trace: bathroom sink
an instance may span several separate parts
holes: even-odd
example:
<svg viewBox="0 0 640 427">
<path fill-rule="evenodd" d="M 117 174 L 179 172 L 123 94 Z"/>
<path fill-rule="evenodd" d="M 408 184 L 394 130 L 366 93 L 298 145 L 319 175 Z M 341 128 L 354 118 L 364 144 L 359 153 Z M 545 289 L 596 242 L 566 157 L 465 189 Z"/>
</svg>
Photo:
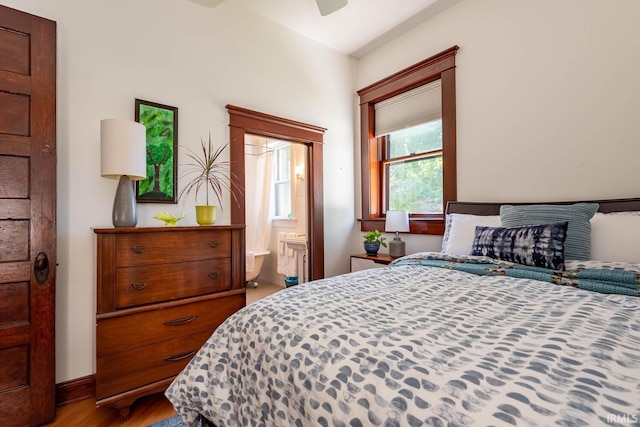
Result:
<svg viewBox="0 0 640 427">
<path fill-rule="evenodd" d="M 306 250 L 307 242 L 306 236 L 302 235 L 304 236 L 293 237 L 284 239 L 284 243 L 286 244 L 288 248 L 300 251 L 302 251 Z"/>
</svg>

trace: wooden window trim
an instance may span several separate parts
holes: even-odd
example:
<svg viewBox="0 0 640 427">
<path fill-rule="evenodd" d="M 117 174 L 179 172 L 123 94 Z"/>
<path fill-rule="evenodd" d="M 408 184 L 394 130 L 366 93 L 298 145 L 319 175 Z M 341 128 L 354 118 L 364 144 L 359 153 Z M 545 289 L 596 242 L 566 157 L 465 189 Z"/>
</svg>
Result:
<svg viewBox="0 0 640 427">
<path fill-rule="evenodd" d="M 384 229 L 385 214 L 382 205 L 384 190 L 381 175 L 381 160 L 380 146 L 374 134 L 374 104 L 440 78 L 442 85 L 442 100 L 443 162 L 445 166 L 443 172 L 443 213 L 447 202 L 457 200 L 456 135 L 455 74 L 455 55 L 460 47 L 454 46 L 358 91 L 360 99 L 361 145 L 362 206 L 361 231 Z M 444 234 L 444 214 L 410 217 L 410 234 Z"/>
</svg>

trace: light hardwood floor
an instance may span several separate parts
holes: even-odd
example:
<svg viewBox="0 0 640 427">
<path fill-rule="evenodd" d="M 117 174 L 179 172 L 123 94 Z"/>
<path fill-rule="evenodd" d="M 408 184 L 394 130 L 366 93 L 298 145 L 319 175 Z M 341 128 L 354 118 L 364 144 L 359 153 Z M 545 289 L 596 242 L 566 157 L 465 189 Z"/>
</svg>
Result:
<svg viewBox="0 0 640 427">
<path fill-rule="evenodd" d="M 270 295 L 280 290 L 284 289 L 284 287 L 279 285 L 267 282 L 259 281 L 259 284 L 257 288 L 247 287 L 247 292 L 246 296 L 247 304 L 251 304 L 251 303 Z"/>
<path fill-rule="evenodd" d="M 103 427 L 144 427 L 175 415 L 175 411 L 169 401 L 165 398 L 163 394 L 156 394 L 138 399 L 132 406 L 129 420 L 125 423 L 121 424 L 117 411 L 108 407 L 104 407 L 96 408 L 94 399 L 87 399 L 58 407 L 56 413 L 56 421 L 45 426 L 56 426 L 65 427 L 70 426 Z"/>
<path fill-rule="evenodd" d="M 144 427 L 175 415 L 175 411 L 169 401 L 160 393 L 139 399 L 132 405 L 130 419 L 125 423 L 121 425 L 117 411 L 108 407 L 96 408 L 94 398 L 87 399 L 58 407 L 56 413 L 56 420 L 52 423 L 44 425 L 48 427 L 70 427 L 74 426 L 91 427 Z M 265 282 L 261 282 L 257 288 L 247 288 L 247 305 L 252 303 L 284 288 L 283 287 Z"/>
</svg>

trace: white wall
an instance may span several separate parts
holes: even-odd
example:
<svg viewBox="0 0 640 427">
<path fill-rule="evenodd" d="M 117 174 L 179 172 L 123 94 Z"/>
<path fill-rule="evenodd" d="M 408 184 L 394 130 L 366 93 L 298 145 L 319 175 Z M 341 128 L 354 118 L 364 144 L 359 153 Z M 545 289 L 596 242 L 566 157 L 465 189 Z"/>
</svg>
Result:
<svg viewBox="0 0 640 427">
<path fill-rule="evenodd" d="M 95 370 L 95 263 L 93 226 L 111 226 L 111 210 L 117 181 L 101 178 L 99 171 L 99 123 L 104 117 L 134 118 L 134 99 L 138 98 L 179 107 L 179 144 L 195 148 L 210 133 L 218 145 L 228 141 L 228 117 L 224 105 L 231 104 L 327 128 L 324 149 L 326 186 L 342 189 L 335 192 L 325 192 L 326 232 L 333 237 L 330 244 L 343 249 L 353 222 L 353 124 L 352 120 L 353 60 L 299 36 L 251 13 L 239 10 L 232 0 L 211 10 L 186 0 L 10 0 L 2 4 L 57 21 L 58 41 L 57 141 L 58 145 L 58 248 L 56 336 L 56 379 L 58 383 L 92 374 Z M 182 205 L 139 204 L 139 226 L 161 225 L 151 217 L 162 210 L 188 213 L 182 224 L 194 224 L 193 200 Z M 349 258 L 339 250 L 326 250 L 327 275 L 346 270 Z M 220 224 L 229 223 L 229 208 L 217 219 Z M 188 161 L 179 150 L 179 165 Z"/>
<path fill-rule="evenodd" d="M 640 84 L 637 76 L 640 65 L 640 3 L 636 0 L 464 0 L 425 23 L 361 59 L 358 64 L 356 81 L 359 89 L 454 45 L 460 46 L 456 59 L 458 178 L 458 199 L 468 201 L 542 201 L 634 197 L 640 196 L 640 169 L 637 165 L 640 154 Z M 439 250 L 441 239 L 437 237 L 406 236 L 407 251 Z M 355 210 L 360 213 L 360 197 Z M 360 194 L 359 179 L 355 190 Z"/>
</svg>

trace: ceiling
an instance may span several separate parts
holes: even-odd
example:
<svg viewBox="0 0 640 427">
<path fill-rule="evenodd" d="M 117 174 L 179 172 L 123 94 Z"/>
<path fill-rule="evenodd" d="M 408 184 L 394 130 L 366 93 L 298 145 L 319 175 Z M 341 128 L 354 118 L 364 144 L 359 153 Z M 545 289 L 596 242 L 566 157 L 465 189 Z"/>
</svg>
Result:
<svg viewBox="0 0 640 427">
<path fill-rule="evenodd" d="M 317 42 L 343 53 L 359 58 L 430 18 L 461 0 L 348 0 L 347 6 L 327 16 L 321 16 L 315 0 L 225 0 L 228 2 L 252 11 Z M 222 0 L 191 0 L 200 3 L 218 3 Z"/>
</svg>

